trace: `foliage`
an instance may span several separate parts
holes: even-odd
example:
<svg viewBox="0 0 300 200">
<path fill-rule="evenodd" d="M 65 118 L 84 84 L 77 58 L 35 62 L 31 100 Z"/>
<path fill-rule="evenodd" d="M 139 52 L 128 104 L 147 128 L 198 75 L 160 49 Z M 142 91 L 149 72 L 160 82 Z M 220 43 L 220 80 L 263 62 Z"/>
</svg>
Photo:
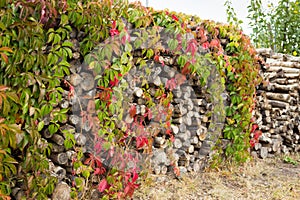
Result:
<svg viewBox="0 0 300 200">
<path fill-rule="evenodd" d="M 133 57 L 133 49 L 139 49 L 144 42 L 149 42 L 149 48 L 143 49 L 142 56 L 135 64 L 146 71 L 146 61 L 152 59 L 163 68 L 164 62 L 160 55 L 164 50 L 178 56 L 177 62 L 182 75 L 199 76 L 201 85 L 206 85 L 211 69 L 204 61 L 208 59 L 215 63 L 220 74 L 222 82 L 211 86 L 210 92 L 220 105 L 222 104 L 222 98 L 220 94 L 225 86 L 230 96 L 229 104 L 224 111 L 222 106 L 215 106 L 213 112 L 226 115 L 226 122 L 223 132 L 223 137 L 231 141 L 224 153 L 227 158 L 240 162 L 248 159 L 249 137 L 252 125 L 251 118 L 255 103 L 255 87 L 260 83 L 258 59 L 248 37 L 244 35 L 232 25 L 223 25 L 208 21 L 200 21 L 198 18 L 167 11 L 155 11 L 137 4 L 130 4 L 126 1 L 119 0 L 87 1 L 51 1 L 0 0 L 0 55 L 0 136 L 0 198 L 8 199 L 11 192 L 13 180 L 23 183 L 26 188 L 26 198 L 45 199 L 53 192 L 56 180 L 48 174 L 49 164 L 46 158 L 50 153 L 50 148 L 47 142 L 41 138 L 40 132 L 47 128 L 52 135 L 61 130 L 61 123 L 66 120 L 67 109 L 55 110 L 54 108 L 63 96 L 62 82 L 69 88 L 69 98 L 73 97 L 76 92 L 71 84 L 62 79 L 70 73 L 73 44 L 70 40 L 70 34 L 74 29 L 85 36 L 79 41 L 80 55 L 90 69 L 95 71 L 98 92 L 94 101 L 89 102 L 87 110 L 81 110 L 83 118 L 91 123 L 95 134 L 95 151 L 104 151 L 122 157 L 117 157 L 117 166 L 122 166 L 126 161 L 126 151 L 115 152 L 134 144 L 137 152 L 150 150 L 153 133 L 145 129 L 146 121 L 156 117 L 172 142 L 173 136 L 171 130 L 171 114 L 172 89 L 185 81 L 186 76 L 179 77 L 169 80 L 166 85 L 156 88 L 155 98 L 151 98 L 148 82 L 143 85 L 143 95 L 147 102 L 147 111 L 144 116 L 137 114 L 135 105 L 131 104 L 128 110 L 121 110 L 123 99 L 122 93 L 127 87 L 124 77 L 132 69 Z M 127 171 L 115 167 L 107 169 L 95 154 L 84 160 L 82 152 L 76 148 L 73 133 L 66 133 L 65 148 L 76 150 L 77 156 L 73 160 L 74 185 L 71 196 L 75 199 L 86 192 L 87 183 L 93 175 L 99 179 L 98 189 L 101 193 L 103 199 L 123 198 L 130 197 L 138 186 L 140 169 L 136 166 Z M 171 35 L 165 50 L 155 46 L 160 39 L 159 28 L 163 28 Z M 140 31 L 135 33 L 140 38 L 131 44 L 127 28 L 127 22 Z M 119 122 L 126 111 L 133 120 L 131 126 L 125 125 L 119 128 Z M 43 119 L 48 115 L 52 116 L 49 126 L 45 126 Z M 195 38 L 190 40 L 182 36 L 188 33 L 194 34 Z M 198 54 L 199 49 L 208 51 L 205 56 Z M 163 116 L 158 115 L 160 106 L 164 108 Z"/>
<path fill-rule="evenodd" d="M 286 53 L 295 55 L 295 56 L 299 54 L 299 47 L 300 41 L 298 35 L 300 30 L 297 24 L 299 24 L 300 6 L 299 7 L 300 0 L 280 0 L 276 6 L 272 3 L 267 5 L 267 8 L 263 5 L 261 0 L 252 0 L 248 8 L 249 15 L 248 17 L 251 21 L 250 25 L 252 28 L 253 32 L 250 36 L 257 47 L 264 47 L 268 48 L 271 47 L 274 51 L 282 53 Z"/>
</svg>

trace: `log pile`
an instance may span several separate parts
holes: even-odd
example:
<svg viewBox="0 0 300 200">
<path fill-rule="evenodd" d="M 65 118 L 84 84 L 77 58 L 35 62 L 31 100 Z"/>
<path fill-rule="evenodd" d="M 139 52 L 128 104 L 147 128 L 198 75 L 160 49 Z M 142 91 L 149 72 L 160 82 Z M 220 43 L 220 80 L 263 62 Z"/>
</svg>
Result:
<svg viewBox="0 0 300 200">
<path fill-rule="evenodd" d="M 151 164 L 153 172 L 157 174 L 165 174 L 172 171 L 174 166 L 178 166 L 182 172 L 193 171 L 200 171 L 207 163 L 208 155 L 210 154 L 214 139 L 210 138 L 210 122 L 213 121 L 211 112 L 214 106 L 210 96 L 207 90 L 207 86 L 201 87 L 199 76 L 186 76 L 181 74 L 177 61 L 178 57 L 167 53 L 161 54 L 159 60 L 163 61 L 164 65 L 156 62 L 152 59 L 146 61 L 147 66 L 143 70 L 138 66 L 133 65 L 130 72 L 121 80 L 128 83 L 128 88 L 122 94 L 125 100 L 123 106 L 126 111 L 126 107 L 135 105 L 136 109 L 136 115 L 144 116 L 148 104 L 144 96 L 146 88 L 142 83 L 144 80 L 140 77 L 146 77 L 148 84 L 147 91 L 153 100 L 158 102 L 156 94 L 157 89 L 161 87 L 166 88 L 167 82 L 173 79 L 182 83 L 172 88 L 172 93 L 173 97 L 170 103 L 171 115 L 171 131 L 174 136 L 174 141 L 170 144 L 170 136 L 166 132 L 166 128 L 160 125 L 165 121 L 166 116 L 162 116 L 158 122 L 154 118 L 146 123 L 145 129 L 150 130 L 152 138 L 150 138 L 152 149 L 146 156 L 151 156 Z M 93 71 L 89 69 L 87 65 L 81 63 L 82 57 L 80 54 L 79 43 L 84 33 L 73 30 L 70 40 L 74 46 L 72 49 L 73 57 L 70 62 L 70 75 L 66 76 L 61 83 L 62 91 L 62 99 L 53 106 L 53 110 L 43 118 L 44 127 L 41 133 L 43 141 L 51 147 L 51 154 L 49 158 L 51 174 L 58 178 L 60 184 L 57 185 L 53 198 L 58 200 L 61 190 L 69 189 L 66 185 L 72 186 L 74 178 L 82 178 L 80 177 L 74 177 L 73 161 L 77 159 L 77 155 L 76 151 L 80 149 L 84 156 L 80 159 L 84 162 L 89 153 L 94 153 L 94 137 L 93 133 L 99 123 L 95 109 L 94 100 L 99 91 L 96 87 L 95 75 Z M 50 128 L 53 124 L 51 121 L 58 118 L 59 116 L 59 129 L 53 134 L 50 133 Z M 123 121 L 129 124 L 133 122 L 131 117 L 128 117 L 128 112 L 124 112 Z M 141 51 L 137 51 L 133 53 L 133 63 L 135 63 L 141 55 Z M 16 187 L 14 196 L 22 196 L 23 190 Z M 111 163 L 102 156 L 102 160 L 107 168 Z M 66 146 L 68 142 L 75 143 L 74 147 L 67 149 Z M 205 49 L 200 48 L 198 53 L 202 54 L 206 53 Z"/>
<path fill-rule="evenodd" d="M 256 122 L 262 132 L 262 135 L 259 139 L 259 143 L 255 144 L 253 154 L 257 154 L 263 158 L 269 157 L 279 153 L 284 153 L 286 154 L 300 151 L 300 138 L 299 105 L 300 105 L 299 98 L 299 94 L 300 58 L 282 54 L 275 54 L 269 49 L 259 49 L 257 50 L 266 63 L 262 66 L 261 73 L 263 80 L 257 91 L 257 107 L 255 112 Z"/>
<path fill-rule="evenodd" d="M 200 87 L 199 77 L 195 76 L 186 79 L 182 84 L 178 85 L 172 90 L 173 98 L 170 107 L 172 111 L 171 124 L 171 129 L 174 139 L 172 146 L 168 145 L 170 142 L 170 136 L 166 133 L 166 129 L 159 124 L 167 117 L 163 115 L 158 118 L 163 120 L 159 122 L 155 115 L 145 128 L 150 131 L 153 138 L 151 163 L 154 174 L 165 174 L 171 170 L 173 165 L 178 166 L 182 172 L 193 171 L 199 171 L 206 164 L 205 160 L 210 152 L 210 148 L 207 148 L 209 143 L 207 138 L 210 118 L 208 116 L 213 107 L 205 87 Z M 146 76 L 146 71 L 133 67 L 124 79 L 128 84 L 128 88 L 124 91 L 124 95 L 128 99 L 125 103 L 128 108 L 133 105 L 136 107 L 136 114 L 143 116 L 147 107 L 143 91 L 150 94 L 152 99 L 157 102 L 155 94 L 161 85 L 166 85 L 168 80 L 183 78 L 178 67 L 172 57 L 166 55 L 159 58 L 165 62 L 163 67 L 153 61 L 149 60 L 145 69 L 152 71 Z M 123 119 L 127 123 L 132 123 L 134 120 L 126 114 Z M 145 79 L 137 79 L 134 74 L 139 74 L 139 77 L 148 77 Z M 148 82 L 147 87 L 143 87 L 143 82 Z M 164 113 L 165 108 L 161 108 L 161 113 Z"/>
</svg>

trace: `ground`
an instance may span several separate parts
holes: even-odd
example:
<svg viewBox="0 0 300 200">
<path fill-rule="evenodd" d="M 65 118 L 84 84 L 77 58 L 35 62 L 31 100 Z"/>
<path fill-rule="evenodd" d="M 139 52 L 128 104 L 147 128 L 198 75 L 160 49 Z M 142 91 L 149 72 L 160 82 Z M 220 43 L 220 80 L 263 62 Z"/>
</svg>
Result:
<svg viewBox="0 0 300 200">
<path fill-rule="evenodd" d="M 240 200 L 245 199 L 254 200 L 295 200 L 300 199 L 300 154 L 288 156 L 279 156 L 275 158 L 261 159 L 254 159 L 242 166 L 219 170 L 211 170 L 195 174 L 183 175 L 178 179 L 171 178 L 168 176 L 154 175 L 150 175 L 147 180 L 135 194 L 133 200 L 140 200 L 194 200 Z"/>
</svg>

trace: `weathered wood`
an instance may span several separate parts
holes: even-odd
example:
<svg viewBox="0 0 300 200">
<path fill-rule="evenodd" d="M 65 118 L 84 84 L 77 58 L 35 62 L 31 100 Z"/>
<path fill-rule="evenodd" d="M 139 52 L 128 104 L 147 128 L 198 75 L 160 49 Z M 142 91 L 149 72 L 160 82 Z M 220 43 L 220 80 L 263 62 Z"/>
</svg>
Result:
<svg viewBox="0 0 300 200">
<path fill-rule="evenodd" d="M 59 166 L 58 166 L 56 167 L 55 167 L 53 171 L 59 178 L 60 179 L 61 179 L 65 178 L 66 174 L 66 170 L 63 168 Z"/>
<path fill-rule="evenodd" d="M 268 102 L 272 107 L 276 107 L 286 109 L 288 109 L 290 105 L 288 103 L 280 101 L 274 100 L 268 100 Z"/>
<path fill-rule="evenodd" d="M 165 142 L 166 141 L 164 137 L 158 137 L 158 136 L 154 138 L 154 146 L 158 148 L 162 146 Z"/>
<path fill-rule="evenodd" d="M 82 81 L 80 83 L 81 88 L 85 91 L 87 91 L 91 90 L 95 88 L 95 81 L 93 75 L 89 73 L 83 72 L 81 73 L 80 74 L 80 75 L 82 79 Z"/>
<path fill-rule="evenodd" d="M 175 138 L 173 145 L 175 148 L 180 149 L 182 147 L 182 143 L 180 139 L 179 138 Z"/>
<path fill-rule="evenodd" d="M 134 89 L 134 95 L 139 98 L 143 95 L 143 90 L 141 88 L 137 87 Z"/>
<path fill-rule="evenodd" d="M 179 130 L 179 127 L 175 125 L 172 124 L 171 127 L 172 131 L 175 135 L 178 134 Z"/>
<path fill-rule="evenodd" d="M 63 165 L 67 163 L 68 161 L 68 157 L 66 153 L 62 152 L 63 153 L 54 154 L 54 153 L 50 155 L 51 160 L 55 163 L 61 165 Z"/>
<path fill-rule="evenodd" d="M 55 153 L 59 153 L 64 152 L 65 148 L 64 149 L 64 145 L 58 145 L 54 143 L 52 143 L 51 146 L 51 152 Z"/>
<path fill-rule="evenodd" d="M 61 183 L 58 183 L 53 192 L 52 196 L 52 200 L 70 200 L 71 198 L 71 189 L 69 185 L 64 182 L 59 182 Z"/>
<path fill-rule="evenodd" d="M 52 135 L 49 130 L 48 128 L 44 129 L 42 132 L 42 136 L 47 139 L 49 139 L 53 136 Z"/>
<path fill-rule="evenodd" d="M 275 100 L 283 101 L 289 103 L 291 99 L 291 96 L 289 94 L 275 93 L 267 92 L 266 95 L 266 97 L 270 99 Z"/>
<path fill-rule="evenodd" d="M 57 144 L 58 145 L 64 145 L 64 137 L 58 134 L 54 134 L 51 138 L 51 140 Z"/>
<path fill-rule="evenodd" d="M 206 137 L 207 132 L 207 128 L 203 126 L 199 126 L 201 127 L 197 130 L 197 134 L 198 136 L 200 141 L 204 141 Z"/>
<path fill-rule="evenodd" d="M 75 125 L 75 126 L 79 124 L 80 124 L 81 120 L 81 118 L 77 115 L 69 115 L 69 119 L 68 120 L 71 125 Z"/>
<path fill-rule="evenodd" d="M 277 66 L 272 65 L 272 66 L 269 67 L 265 70 L 268 72 L 274 72 L 283 71 L 283 73 L 289 73 L 296 74 L 300 72 L 300 69 L 287 67 Z"/>
<path fill-rule="evenodd" d="M 87 140 L 86 136 L 81 133 L 75 133 L 74 137 L 77 145 L 82 146 L 84 146 L 85 145 Z"/>
</svg>

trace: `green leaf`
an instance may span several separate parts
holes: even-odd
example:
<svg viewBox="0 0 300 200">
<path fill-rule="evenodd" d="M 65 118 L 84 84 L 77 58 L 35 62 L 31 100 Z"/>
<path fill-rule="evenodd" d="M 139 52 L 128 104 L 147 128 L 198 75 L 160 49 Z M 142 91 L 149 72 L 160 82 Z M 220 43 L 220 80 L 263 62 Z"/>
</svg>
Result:
<svg viewBox="0 0 300 200">
<path fill-rule="evenodd" d="M 19 98 L 15 92 L 7 92 L 6 94 L 8 97 L 9 98 L 15 102 L 15 103 L 19 104 Z"/>
<path fill-rule="evenodd" d="M 38 131 L 41 131 L 43 129 L 44 125 L 44 121 L 40 121 L 38 124 Z"/>
<path fill-rule="evenodd" d="M 68 24 L 68 16 L 64 14 L 61 15 L 61 20 L 60 25 L 64 26 L 64 25 Z"/>
<path fill-rule="evenodd" d="M 62 44 L 63 47 L 73 47 L 73 43 L 69 41 L 64 41 Z"/>
</svg>

